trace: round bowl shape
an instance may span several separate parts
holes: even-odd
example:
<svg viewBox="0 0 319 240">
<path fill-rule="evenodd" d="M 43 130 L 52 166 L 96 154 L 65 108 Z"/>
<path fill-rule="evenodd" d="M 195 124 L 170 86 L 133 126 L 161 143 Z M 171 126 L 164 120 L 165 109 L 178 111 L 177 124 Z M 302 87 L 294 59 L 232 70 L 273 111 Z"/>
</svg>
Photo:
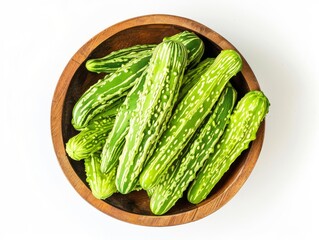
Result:
<svg viewBox="0 0 319 240">
<path fill-rule="evenodd" d="M 206 199 L 198 205 L 188 203 L 186 197 L 180 199 L 172 209 L 163 216 L 156 216 L 151 213 L 149 206 L 149 199 L 145 191 L 132 192 L 126 195 L 116 194 L 105 200 L 96 199 L 92 194 L 86 182 L 83 161 L 74 161 L 67 156 L 65 149 L 65 144 L 76 132 L 71 125 L 72 109 L 75 103 L 88 87 L 96 82 L 102 75 L 88 72 L 85 67 L 86 59 L 101 57 L 113 51 L 138 44 L 155 43 L 161 42 L 163 37 L 172 35 L 185 30 L 192 31 L 202 38 L 205 44 L 205 56 L 215 57 L 223 49 L 234 49 L 239 52 L 235 47 L 219 34 L 204 25 L 189 19 L 177 16 L 167 15 L 148 15 L 129 19 L 114 25 L 102 31 L 91 39 L 75 53 L 65 68 L 58 82 L 53 98 L 51 112 L 51 131 L 54 148 L 61 167 L 68 180 L 79 194 L 88 202 L 99 210 L 115 218 L 134 224 L 149 226 L 168 226 L 188 223 L 202 218 L 212 213 L 220 208 L 225 204 L 237 193 L 249 176 L 254 167 L 261 150 L 264 136 L 265 122 L 262 123 L 257 134 L 257 137 L 235 162 Z M 243 70 L 232 78 L 231 82 L 238 92 L 238 97 L 242 97 L 248 90 L 261 90 L 253 72 L 243 57 Z"/>
</svg>

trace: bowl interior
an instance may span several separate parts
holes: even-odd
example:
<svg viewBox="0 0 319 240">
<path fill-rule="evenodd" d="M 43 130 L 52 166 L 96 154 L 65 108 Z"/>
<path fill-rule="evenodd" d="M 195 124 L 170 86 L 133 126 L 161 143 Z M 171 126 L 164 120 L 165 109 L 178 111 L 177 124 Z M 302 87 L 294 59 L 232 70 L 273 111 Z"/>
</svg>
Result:
<svg viewBox="0 0 319 240">
<path fill-rule="evenodd" d="M 207 198 L 201 203 L 197 205 L 190 204 L 185 197 L 181 198 L 171 210 L 164 215 L 156 218 L 163 218 L 179 216 L 192 212 L 197 215 L 192 217 L 170 221 L 161 221 L 150 223 L 147 219 L 154 219 L 155 216 L 151 213 L 149 206 L 149 199 L 145 191 L 137 191 L 124 195 L 120 194 L 116 194 L 105 200 L 97 200 L 91 195 L 86 179 L 83 161 L 75 161 L 68 157 L 65 151 L 65 144 L 70 138 L 78 133 L 72 126 L 71 122 L 73 106 L 83 93 L 93 84 L 105 75 L 88 72 L 85 67 L 85 63 L 87 59 L 102 57 L 113 51 L 138 44 L 155 43 L 160 43 L 164 37 L 173 35 L 182 31 L 187 30 L 192 31 L 198 35 L 205 43 L 205 52 L 203 58 L 210 57 L 216 57 L 224 47 L 234 48 L 231 44 L 215 33 L 218 39 L 223 41 L 223 45 L 212 40 L 206 33 L 211 33 L 212 30 L 204 28 L 201 24 L 194 25 L 192 21 L 189 27 L 183 25 L 162 23 L 136 24 L 127 28 L 123 28 L 100 41 L 86 54 L 82 54 L 80 49 L 77 54 L 83 56 L 81 61 L 77 61 L 77 65 L 70 75 L 64 74 L 59 81 L 67 81 L 66 85 L 58 85 L 57 90 L 65 91 L 65 96 L 63 96 L 60 117 L 52 116 L 52 122 L 61 121 L 56 125 L 61 126 L 61 131 L 57 133 L 61 135 L 62 140 L 55 140 L 59 137 L 53 136 L 54 143 L 58 159 L 67 177 L 83 198 L 87 200 L 98 209 L 106 213 L 113 211 L 110 215 L 126 221 L 125 214 L 128 213 L 130 217 L 135 219 L 127 221 L 143 225 L 172 225 L 179 224 L 199 219 L 218 209 L 230 199 L 237 192 L 248 176 L 255 163 L 262 145 L 264 125 L 262 126 L 257 134 L 258 142 L 253 142 L 248 150 L 243 152 L 239 158 L 235 161 Z M 259 89 L 259 85 L 244 58 L 244 66 L 243 70 L 230 80 L 238 93 L 238 99 L 242 97 L 248 91 L 254 89 Z M 60 103 L 54 98 L 52 112 L 55 114 L 54 106 Z M 143 221 L 138 217 L 144 216 Z M 51 128 L 55 128 L 55 124 L 52 124 Z M 69 71 L 67 66 L 64 72 Z M 251 151 L 253 147 L 256 151 Z M 242 178 L 243 172 L 246 172 Z"/>
</svg>

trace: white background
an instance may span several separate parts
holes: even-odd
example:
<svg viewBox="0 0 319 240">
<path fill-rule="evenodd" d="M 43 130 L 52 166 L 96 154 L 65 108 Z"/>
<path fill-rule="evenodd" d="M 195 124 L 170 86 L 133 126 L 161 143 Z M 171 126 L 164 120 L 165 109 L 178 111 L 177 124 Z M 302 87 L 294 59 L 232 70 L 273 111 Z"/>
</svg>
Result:
<svg viewBox="0 0 319 240">
<path fill-rule="evenodd" d="M 318 227 L 319 157 L 318 103 L 319 75 L 319 43 L 318 16 L 319 4 L 317 0 L 289 1 L 272 0 L 264 1 L 246 0 L 236 1 L 192 0 L 188 1 L 150 0 L 83 1 L 75 0 L 38 1 L 34 0 L 22 1 L 12 0 L 0 2 L 0 90 L 0 146 L 1 150 L 0 177 L 0 239 L 118 239 L 199 239 L 205 237 L 213 239 L 289 239 L 293 237 L 305 239 L 319 239 Z M 92 37 L 104 29 L 125 19 L 153 13 L 162 13 L 183 16 L 199 22 L 213 29 L 230 41 L 243 54 L 255 73 L 262 89 L 271 101 L 271 108 L 267 119 L 264 145 L 255 169 L 241 190 L 227 205 L 204 219 L 186 225 L 158 228 L 137 226 L 114 219 L 102 213 L 83 200 L 71 186 L 60 168 L 53 149 L 50 132 L 50 108 L 55 86 L 66 64 L 76 51 Z"/>
</svg>

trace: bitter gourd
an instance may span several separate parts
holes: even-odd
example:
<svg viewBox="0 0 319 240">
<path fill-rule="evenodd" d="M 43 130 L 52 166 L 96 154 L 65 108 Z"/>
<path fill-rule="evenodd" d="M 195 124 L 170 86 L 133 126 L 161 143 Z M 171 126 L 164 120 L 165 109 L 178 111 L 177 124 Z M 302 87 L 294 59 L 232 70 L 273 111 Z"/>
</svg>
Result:
<svg viewBox="0 0 319 240">
<path fill-rule="evenodd" d="M 207 58 L 202 61 L 198 63 L 199 64 L 195 67 L 185 72 L 185 75 L 183 79 L 182 86 L 181 86 L 177 102 L 178 103 L 182 100 L 189 91 L 195 84 L 200 78 L 203 73 L 207 70 L 209 66 L 213 63 L 214 59 L 215 58 Z"/>
<path fill-rule="evenodd" d="M 129 126 L 129 121 L 131 117 L 133 110 L 135 109 L 139 94 L 140 94 L 143 88 L 144 83 L 146 74 L 143 74 L 140 78 L 139 82 L 134 86 L 125 99 L 125 101 L 121 107 L 116 118 L 113 129 L 108 136 L 105 144 L 102 151 L 101 160 L 101 172 L 108 172 L 114 165 L 118 163 L 119 157 L 123 149 L 126 134 L 127 134 Z M 194 68 L 189 70 L 185 75 L 182 80 L 182 84 L 178 96 L 177 102 L 179 102 L 189 90 L 198 80 L 202 73 L 206 71 L 208 66 L 213 62 L 214 58 L 207 58 L 201 62 Z"/>
<path fill-rule="evenodd" d="M 127 98 L 125 97 L 123 97 L 115 102 L 108 108 L 104 111 L 96 115 L 90 120 L 85 128 L 80 131 L 92 129 L 90 130 L 96 129 L 108 124 L 109 121 L 116 121 L 114 120 L 125 99 Z"/>
<path fill-rule="evenodd" d="M 86 180 L 89 185 L 89 186 L 94 197 L 98 198 L 99 199 L 105 199 L 109 197 L 114 193 L 117 192 L 116 186 L 115 185 L 116 167 L 113 168 L 110 172 L 106 174 L 101 172 L 100 169 L 100 154 L 98 153 L 93 153 L 88 156 L 84 161 L 85 170 L 86 174 Z"/>
<path fill-rule="evenodd" d="M 112 73 L 114 72 L 123 65 L 127 63 L 131 60 L 139 56 L 139 53 L 154 49 L 156 46 L 156 44 L 141 44 L 139 45 L 135 45 L 130 47 L 124 48 L 114 51 L 107 55 L 103 57 L 99 58 L 95 58 L 87 60 L 85 65 L 88 71 L 99 73 L 103 72 L 106 73 Z M 169 37 L 166 37 L 162 40 L 169 40 L 182 41 L 186 48 L 188 49 L 190 58 L 189 57 L 189 62 L 192 67 L 197 64 L 202 56 L 204 52 L 204 45 L 201 39 L 196 35 L 192 32 L 186 31 L 182 32 Z"/>
<path fill-rule="evenodd" d="M 80 98 L 76 103 L 73 109 L 72 114 L 72 122 L 75 129 L 81 129 L 85 128 L 88 122 L 97 114 L 105 110 L 117 100 L 123 97 L 123 93 L 127 94 L 127 93 L 134 85 L 136 80 L 145 70 L 152 55 L 152 51 L 148 50 L 150 51 L 142 52 L 138 58 L 133 59 L 124 65 L 115 72 L 110 75 L 107 75 L 106 77 L 90 87 Z"/>
<path fill-rule="evenodd" d="M 106 118 L 101 121 L 98 127 L 92 127 L 84 130 L 80 132 L 74 136 L 70 138 L 66 144 L 66 151 L 69 156 L 74 160 L 81 160 L 87 158 L 91 154 L 100 150 L 101 150 L 105 142 L 107 135 L 111 130 L 114 124 L 115 118 Z"/>
<path fill-rule="evenodd" d="M 141 52 L 143 52 L 151 50 L 157 45 L 153 44 L 144 44 L 142 45 L 135 45 L 130 47 L 124 48 L 114 51 L 107 55 L 101 58 L 96 58 L 87 60 L 85 65 L 88 71 L 100 73 L 102 72 L 107 73 L 112 73 L 114 72 L 123 65 L 127 63 L 131 60 L 139 57 Z"/>
<path fill-rule="evenodd" d="M 195 204 L 199 203 L 205 199 L 230 166 L 243 151 L 248 148 L 250 142 L 254 140 L 259 127 L 265 116 L 268 112 L 269 106 L 269 101 L 265 95 L 259 90 L 247 92 L 242 99 L 238 103 L 230 118 L 230 121 L 222 137 L 216 146 L 214 152 L 205 163 L 201 170 L 198 173 L 187 194 L 188 201 Z"/>
<path fill-rule="evenodd" d="M 201 77 L 198 82 L 194 85 L 183 99 L 177 106 L 168 124 L 167 128 L 162 135 L 158 142 L 156 151 L 147 162 L 146 166 L 144 167 L 139 179 L 142 188 L 146 190 L 154 186 L 161 176 L 168 168 L 172 163 L 174 156 L 178 154 L 185 146 L 190 137 L 191 137 L 211 110 L 218 99 L 222 91 L 230 79 L 240 71 L 242 67 L 242 61 L 240 56 L 235 50 L 222 50 L 213 63 Z"/>
<path fill-rule="evenodd" d="M 136 53 L 134 58 L 133 58 L 125 64 L 118 68 L 114 73 L 107 75 L 97 83 L 91 86 L 81 97 L 75 104 L 72 114 L 73 117 L 72 122 L 75 129 L 80 130 L 86 127 L 88 121 L 100 112 L 104 111 L 108 107 L 117 100 L 127 94 L 127 93 L 135 84 L 137 79 L 145 69 L 154 50 L 155 49 L 145 50 Z M 171 38 L 184 45 L 188 52 L 188 63 L 189 65 L 197 63 L 201 58 L 204 52 L 204 42 L 196 35 L 194 33 L 185 31 L 186 32 L 179 33 L 166 39 L 165 41 Z M 122 48 L 122 52 L 128 51 L 123 49 Z"/>
<path fill-rule="evenodd" d="M 121 156 L 119 160 L 119 166 L 117 171 L 116 184 L 117 188 L 121 193 L 125 194 L 132 191 L 138 180 L 139 173 L 141 172 L 146 156 L 155 143 L 168 118 L 177 99 L 178 93 L 186 66 L 188 54 L 186 48 L 181 43 L 174 41 L 164 41 L 155 48 L 147 70 L 147 74 L 144 85 L 143 90 L 140 95 L 137 103 L 137 107 L 132 115 L 128 132 Z"/>
<path fill-rule="evenodd" d="M 180 164 L 182 159 L 189 151 L 192 144 L 199 135 L 200 129 L 204 124 L 205 123 L 205 119 L 199 128 L 193 135 L 189 140 L 185 147 L 184 147 L 178 155 L 176 155 L 174 159 L 172 164 L 169 167 L 165 173 L 166 174 L 162 174 L 160 179 L 155 186 L 146 190 L 147 193 L 150 198 L 159 186 L 161 186 L 161 184 L 168 180 L 169 176 L 172 175 L 175 170 Z M 210 115 L 207 116 L 207 117 L 208 118 Z"/>
<path fill-rule="evenodd" d="M 237 91 L 230 85 L 225 88 L 208 120 L 200 130 L 199 134 L 195 139 L 190 148 L 182 158 L 181 162 L 176 167 L 173 171 L 169 171 L 165 174 L 164 181 L 161 181 L 156 188 L 151 197 L 150 206 L 152 212 L 157 215 L 161 215 L 165 213 L 174 206 L 178 199 L 182 197 L 184 192 L 188 186 L 190 182 L 194 179 L 197 172 L 202 166 L 205 161 L 213 151 L 215 145 L 222 134 L 228 122 L 237 98 Z"/>
<path fill-rule="evenodd" d="M 101 171 L 106 173 L 110 171 L 115 165 L 117 165 L 124 146 L 126 136 L 128 132 L 129 128 L 129 123 L 133 112 L 136 108 L 138 98 L 141 93 L 143 89 L 144 84 L 146 75 L 146 70 L 141 76 L 136 85 L 132 89 L 127 96 L 124 102 L 121 106 L 115 120 L 114 126 L 108 136 L 102 150 L 101 157 Z"/>
<path fill-rule="evenodd" d="M 204 53 L 205 48 L 204 43 L 194 32 L 187 31 L 183 31 L 172 36 L 166 37 L 162 40 L 165 41 L 169 41 L 171 40 L 181 42 L 186 48 L 188 52 L 188 68 L 192 68 L 193 67 L 199 63 Z"/>
</svg>

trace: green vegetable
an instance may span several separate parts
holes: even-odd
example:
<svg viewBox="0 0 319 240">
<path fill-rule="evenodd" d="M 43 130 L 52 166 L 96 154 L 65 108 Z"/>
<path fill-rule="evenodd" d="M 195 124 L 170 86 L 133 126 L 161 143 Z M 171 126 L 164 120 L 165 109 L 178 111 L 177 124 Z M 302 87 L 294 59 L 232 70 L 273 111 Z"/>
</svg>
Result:
<svg viewBox="0 0 319 240">
<path fill-rule="evenodd" d="M 203 42 L 195 33 L 187 31 L 184 31 L 179 33 L 172 36 L 166 37 L 162 40 L 165 41 L 171 41 L 169 40 L 181 42 L 186 48 L 188 52 L 188 68 L 190 68 L 198 64 L 200 61 L 204 53 L 205 47 Z"/>
<path fill-rule="evenodd" d="M 131 60 L 139 57 L 140 53 L 152 50 L 156 47 L 156 44 L 143 44 L 141 45 L 136 45 L 129 47 L 120 49 L 112 52 L 104 57 L 91 59 L 87 60 L 86 65 L 87 70 L 93 72 L 102 73 L 100 72 L 110 73 L 114 72 L 123 65 L 127 63 Z M 189 51 L 189 61 L 193 67 L 195 65 L 198 63 L 204 52 L 204 45 L 201 39 L 197 37 L 193 32 L 185 31 L 169 37 L 166 37 L 162 40 L 173 40 L 182 42 Z"/>
<path fill-rule="evenodd" d="M 179 154 L 175 156 L 172 164 L 170 165 L 165 173 L 161 175 L 160 179 L 155 186 L 146 190 L 147 193 L 150 198 L 156 190 L 160 186 L 168 180 L 169 176 L 171 176 L 176 169 L 177 168 L 179 167 L 184 156 L 189 152 L 192 145 L 199 135 L 200 131 L 202 128 L 204 126 L 211 115 L 211 113 L 208 114 L 208 115 L 203 121 L 200 126 L 192 136 L 187 143 L 185 147 L 181 150 Z"/>
<path fill-rule="evenodd" d="M 102 152 L 101 159 L 101 171 L 107 173 L 116 164 L 118 164 L 120 154 L 122 152 L 125 141 L 125 137 L 128 131 L 129 125 L 129 121 L 132 115 L 133 110 L 135 109 L 138 97 L 143 88 L 144 83 L 146 74 L 143 74 L 138 82 L 132 89 L 127 96 L 124 103 L 121 107 L 119 112 L 116 118 L 114 126 L 112 130 L 108 136 Z M 182 84 L 178 98 L 177 103 L 181 100 L 189 90 L 198 80 L 200 76 L 214 60 L 213 58 L 208 58 L 201 62 L 196 67 L 196 68 L 189 70 L 185 75 L 182 80 Z"/>
<path fill-rule="evenodd" d="M 235 50 L 222 50 L 213 63 L 201 77 L 177 106 L 169 122 L 167 127 L 158 142 L 156 152 L 150 157 L 139 178 L 142 188 L 147 190 L 153 187 L 157 182 L 162 174 L 166 172 L 168 168 L 172 163 L 175 156 L 179 154 L 181 150 L 185 147 L 188 141 L 200 125 L 206 116 L 207 116 L 218 99 L 222 91 L 230 79 L 240 71 L 242 66 L 242 61 L 240 56 Z"/>
<path fill-rule="evenodd" d="M 74 160 L 81 160 L 86 158 L 95 152 L 100 151 L 105 143 L 106 136 L 111 130 L 114 124 L 115 118 L 106 118 L 102 121 L 98 127 L 93 127 L 82 131 L 68 140 L 66 144 L 66 151 L 69 156 Z"/>
<path fill-rule="evenodd" d="M 129 62 L 110 75 L 107 75 L 106 77 L 90 87 L 80 98 L 76 103 L 73 109 L 72 115 L 73 117 L 72 122 L 75 129 L 81 129 L 85 128 L 90 120 L 96 115 L 101 112 L 102 112 L 110 106 L 116 101 L 126 95 L 129 90 L 133 87 L 137 79 L 139 78 L 146 68 L 151 57 L 153 51 L 148 51 L 140 54 L 138 58 L 133 59 Z"/>
<path fill-rule="evenodd" d="M 96 115 L 89 121 L 87 125 L 82 131 L 85 130 L 94 129 L 102 127 L 108 124 L 108 121 L 113 121 L 122 105 L 124 103 L 125 97 L 123 97 L 115 102 L 108 108 L 102 112 Z"/>
<path fill-rule="evenodd" d="M 215 60 L 212 58 L 207 58 L 201 62 L 194 68 L 187 71 L 185 73 L 178 97 L 178 99 L 176 103 L 179 103 L 184 97 L 187 93 L 196 83 L 200 78 L 201 76 L 213 62 Z M 185 148 L 176 156 L 175 155 L 175 159 L 172 164 L 165 173 L 161 177 L 161 178 L 156 185 L 151 188 L 147 189 L 147 193 L 149 197 L 151 197 L 155 191 L 156 188 L 166 181 L 168 175 L 169 177 L 181 162 L 181 158 L 189 151 L 191 145 L 199 135 L 199 131 L 200 127 L 199 128 L 192 137 L 187 144 Z M 204 125 L 204 122 L 201 124 Z"/>
<path fill-rule="evenodd" d="M 124 145 L 126 136 L 128 132 L 129 128 L 129 123 L 133 112 L 136 108 L 138 98 L 141 93 L 143 89 L 144 84 L 146 75 L 146 70 L 141 76 L 138 81 L 138 82 L 132 89 L 127 96 L 124 102 L 121 106 L 115 120 L 114 126 L 111 131 L 107 138 L 106 143 L 104 144 L 101 156 L 101 171 L 106 173 L 113 169 L 114 165 L 118 165 L 119 160 L 119 156 L 121 155 Z"/>
<path fill-rule="evenodd" d="M 136 80 L 144 71 L 154 50 L 143 50 L 135 54 L 135 57 L 117 69 L 114 73 L 107 75 L 97 83 L 91 86 L 80 98 L 75 105 L 72 114 L 73 118 L 72 123 L 75 129 L 80 130 L 84 129 L 92 118 L 97 114 L 103 111 L 113 104 L 117 100 L 125 96 L 130 89 L 136 84 Z M 188 52 L 189 64 L 194 64 L 198 62 L 202 56 L 204 51 L 204 45 L 202 40 L 193 33 L 186 31 L 170 37 L 184 45 Z M 124 49 L 121 54 L 126 51 Z"/>
<path fill-rule="evenodd" d="M 181 162 L 177 165 L 173 171 L 169 171 L 163 176 L 164 180 L 159 183 L 152 195 L 150 205 L 152 212 L 157 215 L 161 215 L 165 213 L 174 206 L 177 201 L 181 197 L 191 181 L 195 178 L 196 173 L 202 166 L 205 161 L 213 151 L 215 145 L 222 134 L 227 124 L 233 108 L 235 104 L 237 96 L 236 90 L 230 85 L 225 88 L 208 120 L 200 130 L 200 132 L 186 153 L 182 158 Z"/>
<path fill-rule="evenodd" d="M 105 199 L 109 197 L 114 193 L 117 192 L 116 186 L 115 185 L 116 167 L 111 170 L 108 174 L 105 174 L 100 171 L 100 155 L 99 153 L 95 153 L 88 156 L 84 161 L 85 170 L 86 174 L 86 180 L 94 196 L 95 197 L 99 199 Z"/>
<path fill-rule="evenodd" d="M 105 77 L 89 88 L 77 101 L 72 112 L 72 125 L 80 132 L 66 142 L 66 151 L 69 157 L 75 160 L 84 160 L 86 180 L 94 196 L 99 199 L 106 199 L 116 192 L 126 194 L 132 191 L 145 189 L 150 198 L 150 209 L 156 215 L 162 215 L 168 212 L 185 193 L 189 202 L 196 204 L 204 200 L 238 156 L 243 152 L 256 137 L 256 133 L 269 108 L 269 101 L 261 91 L 250 91 L 238 102 L 234 111 L 237 93 L 228 81 L 242 69 L 242 61 L 240 56 L 235 50 L 222 50 L 216 58 L 202 59 L 205 49 L 204 43 L 194 32 L 184 31 L 172 36 L 164 37 L 161 43 L 137 45 L 117 50 L 101 58 L 89 59 L 86 63 L 87 71 L 106 73 Z"/>
<path fill-rule="evenodd" d="M 115 71 L 123 65 L 134 59 L 139 57 L 141 52 L 147 52 L 152 49 L 157 45 L 153 44 L 144 44 L 142 45 L 136 45 L 114 51 L 107 55 L 101 58 L 90 59 L 86 61 L 86 67 L 88 71 L 100 73 L 100 72 L 111 73 L 115 72 Z"/>
<path fill-rule="evenodd" d="M 195 84 L 200 78 L 200 77 L 208 68 L 213 63 L 214 59 L 215 58 L 206 58 L 206 59 L 200 62 L 199 62 L 197 66 L 191 69 L 190 69 L 186 72 L 185 73 L 180 91 L 177 102 L 178 103 L 182 100 L 189 91 Z"/>
<path fill-rule="evenodd" d="M 137 107 L 134 111 L 130 120 L 130 125 L 119 163 L 116 180 L 116 184 L 118 191 L 124 194 L 132 191 L 138 180 L 139 173 L 140 173 L 147 155 L 154 145 L 157 139 L 164 127 L 171 113 L 173 107 L 177 99 L 178 93 L 186 66 L 187 60 L 187 50 L 181 43 L 174 41 L 164 41 L 157 46 L 150 61 L 143 89 L 139 96 Z"/>
<path fill-rule="evenodd" d="M 250 91 L 239 101 L 230 119 L 230 121 L 222 137 L 216 146 L 214 152 L 205 163 L 201 170 L 197 174 L 196 178 L 190 188 L 187 195 L 189 202 L 196 204 L 199 203 L 205 199 L 230 166 L 243 151 L 248 148 L 250 142 L 254 140 L 258 129 L 269 109 L 269 102 L 265 95 L 260 91 Z"/>
</svg>

